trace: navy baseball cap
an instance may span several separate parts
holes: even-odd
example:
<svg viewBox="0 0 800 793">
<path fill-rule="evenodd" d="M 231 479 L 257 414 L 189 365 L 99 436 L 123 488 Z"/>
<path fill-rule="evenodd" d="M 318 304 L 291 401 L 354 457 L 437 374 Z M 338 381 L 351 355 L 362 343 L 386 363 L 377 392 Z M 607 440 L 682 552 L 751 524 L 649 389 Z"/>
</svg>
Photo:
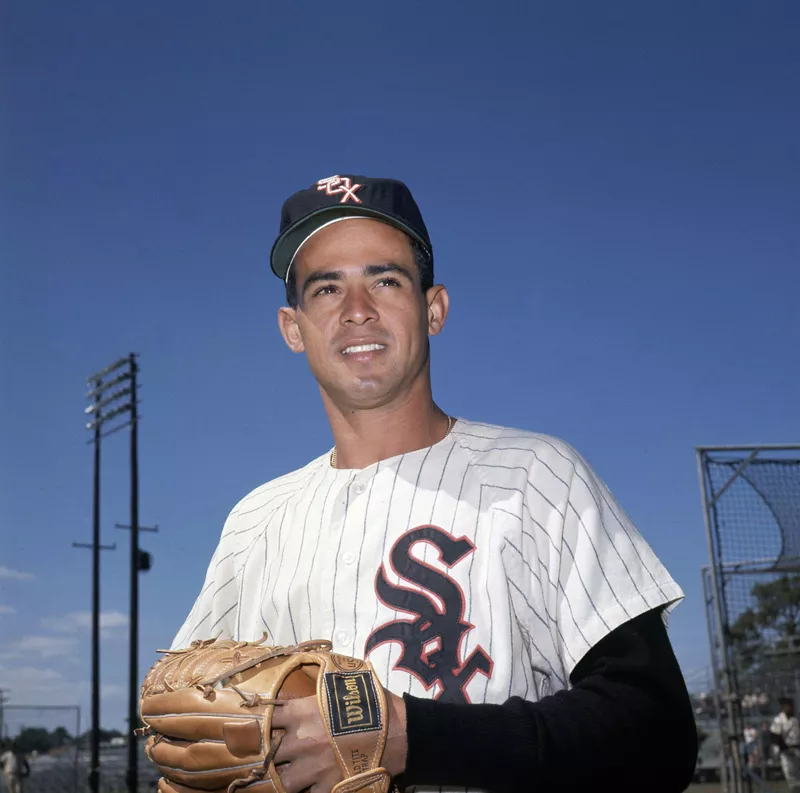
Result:
<svg viewBox="0 0 800 793">
<path fill-rule="evenodd" d="M 285 201 L 282 208 L 279 233 L 270 253 L 271 268 L 278 277 L 285 281 L 296 254 L 306 240 L 326 225 L 349 217 L 366 217 L 383 221 L 403 231 L 423 246 L 433 261 L 432 245 L 420 211 L 409 189 L 403 182 L 391 179 L 349 175 L 335 175 L 318 181 L 306 189 L 297 192 Z"/>
</svg>

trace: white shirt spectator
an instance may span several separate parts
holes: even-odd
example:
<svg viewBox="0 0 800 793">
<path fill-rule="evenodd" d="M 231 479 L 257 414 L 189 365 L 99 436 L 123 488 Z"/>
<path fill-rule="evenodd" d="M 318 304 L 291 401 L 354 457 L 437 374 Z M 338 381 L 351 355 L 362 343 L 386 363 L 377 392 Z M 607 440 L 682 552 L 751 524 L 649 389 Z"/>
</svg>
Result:
<svg viewBox="0 0 800 793">
<path fill-rule="evenodd" d="M 785 743 L 789 747 L 800 747 L 800 722 L 797 717 L 793 716 L 791 718 L 781 711 L 774 719 L 771 726 L 771 732 L 782 737 Z"/>
<path fill-rule="evenodd" d="M 7 776 L 22 776 L 23 769 L 19 760 L 19 756 L 10 750 L 8 750 L 0 754 L 0 767 Z"/>
</svg>

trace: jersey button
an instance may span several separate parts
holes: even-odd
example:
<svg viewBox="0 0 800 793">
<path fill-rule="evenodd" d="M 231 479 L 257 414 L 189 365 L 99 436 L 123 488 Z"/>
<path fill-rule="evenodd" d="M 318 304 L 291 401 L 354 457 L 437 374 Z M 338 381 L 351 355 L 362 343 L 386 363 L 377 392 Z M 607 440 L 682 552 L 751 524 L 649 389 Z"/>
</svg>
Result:
<svg viewBox="0 0 800 793">
<path fill-rule="evenodd" d="M 351 637 L 345 632 L 339 632 L 337 635 L 337 639 L 340 645 L 346 645 L 350 643 Z"/>
<path fill-rule="evenodd" d="M 345 551 L 342 555 L 342 561 L 346 564 L 350 565 L 353 564 L 356 558 L 355 554 L 351 551 Z"/>
<path fill-rule="evenodd" d="M 362 494 L 366 488 L 364 484 L 360 482 L 356 482 L 352 487 L 353 492 L 358 495 Z"/>
</svg>

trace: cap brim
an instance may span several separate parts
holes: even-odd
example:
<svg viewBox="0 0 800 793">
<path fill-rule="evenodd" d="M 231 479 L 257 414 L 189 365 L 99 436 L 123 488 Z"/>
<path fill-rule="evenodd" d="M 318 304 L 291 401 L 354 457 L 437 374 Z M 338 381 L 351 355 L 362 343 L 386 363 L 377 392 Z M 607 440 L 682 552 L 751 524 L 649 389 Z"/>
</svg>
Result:
<svg viewBox="0 0 800 793">
<path fill-rule="evenodd" d="M 323 208 L 307 216 L 288 228 L 278 237 L 273 245 L 270 256 L 271 269 L 281 280 L 285 280 L 290 265 L 297 250 L 310 235 L 332 220 L 350 217 L 365 217 L 377 219 L 395 227 L 404 232 L 421 244 L 425 249 L 429 249 L 428 243 L 417 233 L 404 223 L 393 216 L 368 208 L 349 205 Z"/>
</svg>

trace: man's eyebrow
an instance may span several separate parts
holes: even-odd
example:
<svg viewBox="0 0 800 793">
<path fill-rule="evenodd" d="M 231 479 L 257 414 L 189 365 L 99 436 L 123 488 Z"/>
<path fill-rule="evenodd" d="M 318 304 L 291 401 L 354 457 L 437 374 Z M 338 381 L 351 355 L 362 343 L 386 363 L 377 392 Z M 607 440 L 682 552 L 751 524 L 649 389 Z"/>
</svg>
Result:
<svg viewBox="0 0 800 793">
<path fill-rule="evenodd" d="M 410 270 L 404 266 L 390 262 L 381 264 L 365 265 L 362 269 L 363 276 L 372 277 L 390 272 L 398 273 L 406 277 L 409 281 L 413 282 L 413 276 Z M 334 271 L 322 271 L 310 274 L 303 283 L 302 294 L 305 295 L 307 289 L 315 283 L 323 281 L 340 281 L 344 279 L 344 273 L 338 269 Z"/>
<path fill-rule="evenodd" d="M 304 295 L 310 285 L 322 281 L 338 281 L 343 280 L 343 273 L 340 271 L 328 271 L 326 272 L 318 272 L 310 274 L 304 281 L 302 289 L 302 294 Z"/>
<path fill-rule="evenodd" d="M 383 274 L 389 272 L 395 272 L 404 275 L 408 280 L 413 282 L 413 277 L 411 271 L 404 266 L 390 262 L 378 265 L 368 265 L 364 267 L 363 271 L 366 276 L 374 276 Z"/>
</svg>

